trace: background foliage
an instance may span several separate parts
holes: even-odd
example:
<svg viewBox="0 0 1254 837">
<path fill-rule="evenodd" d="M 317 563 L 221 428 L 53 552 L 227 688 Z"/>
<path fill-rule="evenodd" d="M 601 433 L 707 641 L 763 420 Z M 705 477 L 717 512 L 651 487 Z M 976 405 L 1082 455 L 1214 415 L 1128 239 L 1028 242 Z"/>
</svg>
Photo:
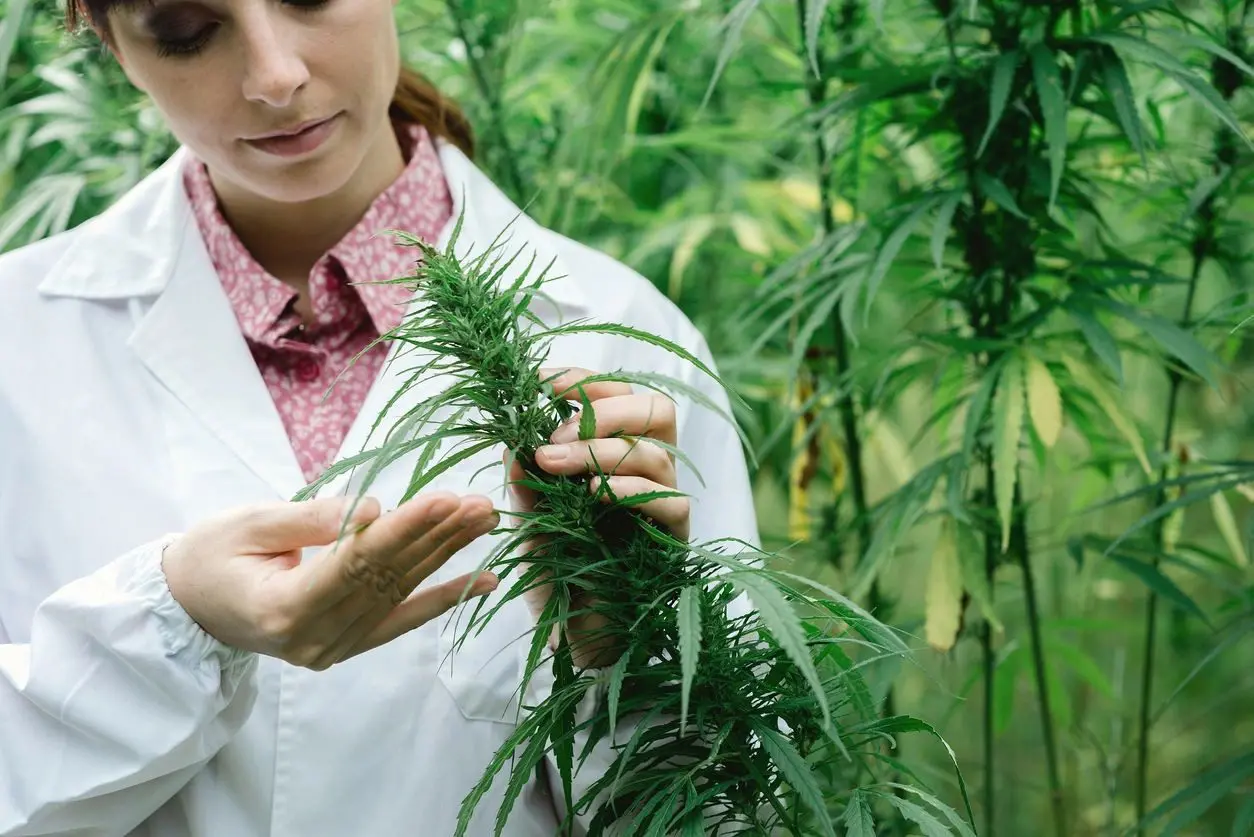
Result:
<svg viewBox="0 0 1254 837">
<path fill-rule="evenodd" d="M 1251 393 L 1254 215 L 1254 4 L 1241 0 L 1114 2 L 1047 0 L 402 0 L 398 9 L 407 59 L 467 106 L 481 137 L 481 163 L 544 224 L 612 253 L 648 276 L 699 324 L 753 412 L 743 416 L 760 462 L 754 481 L 767 548 L 789 547 L 801 571 L 851 594 L 918 639 L 913 663 L 872 670 L 886 706 L 932 721 L 958 752 L 983 834 L 1115 835 L 1143 824 L 1147 833 L 1246 834 L 1254 820 L 1254 718 L 1250 712 L 1251 547 L 1254 403 Z M 91 40 L 64 37 L 55 5 L 45 0 L 0 0 L 0 250 L 42 237 L 92 216 L 139 179 L 175 147 L 159 119 Z M 957 787 L 943 747 L 908 739 L 892 754 L 958 807 Z M 880 833 L 905 834 L 926 824 L 883 822 Z"/>
</svg>

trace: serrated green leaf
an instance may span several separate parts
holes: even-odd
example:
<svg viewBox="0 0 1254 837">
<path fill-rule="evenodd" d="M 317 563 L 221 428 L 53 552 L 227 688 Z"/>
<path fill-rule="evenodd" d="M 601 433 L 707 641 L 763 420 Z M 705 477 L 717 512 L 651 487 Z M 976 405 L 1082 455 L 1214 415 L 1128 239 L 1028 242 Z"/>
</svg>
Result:
<svg viewBox="0 0 1254 837">
<path fill-rule="evenodd" d="M 829 837 L 835 837 L 835 830 L 827 810 L 823 794 L 809 766 L 789 741 L 777 731 L 759 722 L 755 722 L 754 727 L 764 750 L 779 769 L 782 776 L 799 798 L 814 815 L 821 832 Z"/>
<path fill-rule="evenodd" d="M 1049 154 L 1051 178 L 1050 198 L 1049 203 L 1051 207 L 1056 203 L 1066 161 L 1067 133 L 1066 117 L 1067 105 L 1060 72 L 1053 53 L 1043 44 L 1038 43 L 1031 48 L 1030 55 L 1035 85 L 1045 124 L 1045 133 Z"/>
<path fill-rule="evenodd" d="M 969 400 L 965 421 L 962 452 L 964 457 L 969 460 L 973 452 L 999 377 L 999 369 L 990 369 L 985 372 L 980 384 Z"/>
<path fill-rule="evenodd" d="M 612 741 L 618 725 L 618 712 L 621 693 L 631 652 L 627 650 L 611 669 L 607 697 L 609 721 Z"/>
<path fill-rule="evenodd" d="M 1021 647 L 1012 647 L 997 664 L 994 673 L 993 711 L 995 731 L 999 734 L 1004 733 L 1009 726 L 1013 714 L 1017 680 L 1026 663 L 1026 654 Z"/>
<path fill-rule="evenodd" d="M 1223 492 L 1217 491 L 1210 496 L 1213 517 L 1217 528 L 1234 559 L 1240 566 L 1245 567 L 1249 565 L 1249 559 L 1244 540 L 1242 536 L 1232 508 Z"/>
<path fill-rule="evenodd" d="M 579 386 L 579 394 L 582 407 L 579 420 L 578 435 L 579 440 L 584 441 L 595 439 L 597 430 L 596 415 L 592 404 L 583 386 Z"/>
<path fill-rule="evenodd" d="M 1170 579 L 1154 566 L 1131 556 L 1115 552 L 1108 555 L 1109 559 L 1133 574 L 1153 591 L 1183 610 L 1206 622 L 1206 616 L 1199 606 Z"/>
<path fill-rule="evenodd" d="M 724 20 L 723 25 L 727 32 L 717 60 L 715 69 L 700 107 L 702 111 L 706 106 L 723 73 L 739 46 L 743 36 L 743 31 L 749 19 L 763 0 L 741 0 L 738 4 L 732 9 Z"/>
<path fill-rule="evenodd" d="M 877 794 L 882 798 L 898 809 L 905 817 L 919 826 L 925 837 L 952 837 L 952 832 L 947 826 L 925 809 L 915 803 L 899 797 L 887 794 Z"/>
<path fill-rule="evenodd" d="M 856 789 L 852 794 L 844 812 L 843 821 L 846 831 L 845 837 L 876 837 L 875 825 L 870 807 L 862 791 Z"/>
<path fill-rule="evenodd" d="M 959 191 L 954 191 L 947 196 L 940 205 L 931 239 L 931 252 L 935 266 L 939 270 L 943 268 L 944 249 L 951 231 L 954 216 L 965 195 Z"/>
<path fill-rule="evenodd" d="M 1067 312 L 1076 323 L 1088 344 L 1095 354 L 1110 370 L 1117 384 L 1123 385 L 1123 375 L 1121 359 L 1118 345 L 1108 330 L 1088 310 L 1082 310 L 1069 301 L 1066 307 Z"/>
<path fill-rule="evenodd" d="M 805 34 L 807 54 L 816 77 L 821 75 L 818 59 L 818 42 L 822 21 L 828 5 L 829 0 L 805 0 Z"/>
<path fill-rule="evenodd" d="M 1174 814 L 1159 835 L 1165 837 L 1179 833 L 1181 829 L 1194 822 L 1221 800 L 1254 775 L 1254 753 L 1247 753 L 1221 763 L 1201 774 L 1197 779 L 1165 801 L 1147 815 L 1140 824 L 1143 828 Z"/>
<path fill-rule="evenodd" d="M 933 195 L 921 200 L 903 220 L 887 237 L 878 254 L 865 283 L 866 291 L 866 298 L 864 303 L 865 315 L 869 317 L 871 307 L 877 294 L 880 284 L 900 252 L 905 243 L 924 217 L 939 200 L 938 196 Z"/>
<path fill-rule="evenodd" d="M 1200 344 L 1192 334 L 1166 319 L 1108 299 L 1098 299 L 1098 303 L 1140 328 L 1166 351 L 1179 359 L 1206 381 L 1217 392 L 1220 385 L 1214 371 L 1220 366 L 1220 361 Z"/>
<path fill-rule="evenodd" d="M 1103 49 L 1100 53 L 1100 62 L 1106 93 L 1110 97 L 1123 132 L 1141 158 L 1143 166 L 1147 165 L 1144 130 L 1136 105 L 1136 100 L 1125 66 L 1113 49 Z"/>
<path fill-rule="evenodd" d="M 965 821 L 951 808 L 932 795 L 917 787 L 891 782 L 890 786 L 918 797 L 946 818 L 961 837 L 975 837 L 975 833 L 969 824 Z"/>
<path fill-rule="evenodd" d="M 807 681 L 822 711 L 824 726 L 831 723 L 830 709 L 825 689 L 817 671 L 796 611 L 776 586 L 760 575 L 748 572 L 733 572 L 728 575 L 728 580 L 747 594 L 753 602 L 764 624 L 778 643 L 798 667 Z"/>
<path fill-rule="evenodd" d="M 700 589 L 694 586 L 688 586 L 681 591 L 678 604 L 678 623 L 679 645 L 682 679 L 681 702 L 681 735 L 686 734 L 686 722 L 692 685 L 695 678 L 701 645 L 701 608 Z"/>
<path fill-rule="evenodd" d="M 1113 699 L 1115 695 L 1110 682 L 1097 663 L 1080 648 L 1056 637 L 1051 637 L 1044 642 L 1050 654 L 1062 660 L 1069 669 L 1097 691 L 1105 696 Z"/>
<path fill-rule="evenodd" d="M 1023 365 L 1018 355 L 1012 355 L 1007 361 L 1003 369 L 994 400 L 993 414 L 994 419 L 993 457 L 997 508 L 1002 530 L 1001 548 L 1004 553 L 1009 546 L 1014 498 L 1019 466 L 1018 459 L 1019 446 L 1022 434 L 1024 405 L 1023 378 Z"/>
<path fill-rule="evenodd" d="M 1028 220 L 1028 216 L 1021 210 L 1005 183 L 998 178 L 981 171 L 977 175 L 977 183 L 981 192 L 1004 210 L 1024 220 Z M 979 212 L 978 206 L 972 211 Z"/>
<path fill-rule="evenodd" d="M 1160 47 L 1146 40 L 1122 33 L 1111 32 L 1092 35 L 1085 40 L 1109 45 L 1124 56 L 1142 61 L 1158 68 L 1176 80 L 1192 98 L 1212 113 L 1248 144 L 1254 147 L 1254 142 L 1245 132 L 1238 117 L 1231 107 L 1211 85 L 1191 68 Z"/>
<path fill-rule="evenodd" d="M 1063 360 L 1074 380 L 1090 394 L 1105 413 L 1115 427 L 1125 438 L 1146 475 L 1152 477 L 1152 470 L 1143 440 L 1138 429 L 1126 415 L 1106 386 L 1084 363 L 1063 354 Z"/>
<path fill-rule="evenodd" d="M 977 158 L 982 156 L 1004 113 L 1010 94 L 1015 73 L 1022 56 L 1018 49 L 1000 55 L 994 64 L 990 89 L 989 122 L 976 153 Z"/>
</svg>

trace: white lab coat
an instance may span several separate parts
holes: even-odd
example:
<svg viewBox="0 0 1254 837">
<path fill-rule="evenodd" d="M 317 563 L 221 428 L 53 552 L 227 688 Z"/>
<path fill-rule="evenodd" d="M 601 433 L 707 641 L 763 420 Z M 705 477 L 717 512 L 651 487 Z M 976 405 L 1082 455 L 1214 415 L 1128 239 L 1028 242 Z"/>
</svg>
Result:
<svg viewBox="0 0 1254 837">
<path fill-rule="evenodd" d="M 163 837 L 445 837 L 452 834 L 460 801 L 514 725 L 515 697 L 530 617 L 522 605 L 505 609 L 485 634 L 445 663 L 453 633 L 442 619 L 374 651 L 319 673 L 226 648 L 201 631 L 169 595 L 158 562 L 165 538 L 226 507 L 290 498 L 305 482 L 284 430 L 207 255 L 181 186 L 182 150 L 111 209 L 75 230 L 0 258 L 0 835 L 159 835 Z M 465 226 L 458 251 L 482 250 L 512 221 L 512 245 L 526 247 L 559 276 L 535 311 L 546 320 L 581 318 L 629 324 L 664 336 L 709 359 L 704 341 L 689 321 L 645 280 L 619 262 L 518 216 L 518 209 L 454 146 L 440 142 L 440 157 Z M 682 467 L 680 488 L 693 494 L 693 538 L 757 538 L 749 483 L 737 436 L 723 419 L 687 400 L 679 401 L 680 444 L 704 476 L 704 486 Z M 615 338 L 580 334 L 556 341 L 549 362 L 601 370 L 644 369 L 681 377 L 726 405 L 717 387 L 665 352 Z M 507 837 L 553 837 L 555 804 L 544 783 L 533 780 L 509 818 Z M 503 506 L 500 469 L 474 473 L 501 453 L 492 451 L 447 473 L 432 489 L 486 493 Z M 412 363 L 384 368 L 340 454 L 360 452 L 370 425 Z M 410 469 L 403 460 L 370 489 L 387 509 L 395 505 Z M 468 571 L 485 555 L 486 539 L 452 560 L 432 582 Z M 499 781 L 469 833 L 489 836 L 504 783 Z M 595 779 L 595 760 L 580 781 Z M 415 398 L 441 386 L 431 380 Z"/>
</svg>

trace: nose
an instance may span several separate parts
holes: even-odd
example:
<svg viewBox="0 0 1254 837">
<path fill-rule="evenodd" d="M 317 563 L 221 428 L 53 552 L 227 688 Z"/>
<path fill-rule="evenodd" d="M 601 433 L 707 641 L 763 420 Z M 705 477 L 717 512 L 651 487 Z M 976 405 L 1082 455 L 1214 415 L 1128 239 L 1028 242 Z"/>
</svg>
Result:
<svg viewBox="0 0 1254 837">
<path fill-rule="evenodd" d="M 296 92 L 309 81 L 309 71 L 297 48 L 299 39 L 292 26 L 266 9 L 244 21 L 244 38 L 246 54 L 243 93 L 248 100 L 279 108 L 288 106 Z"/>
</svg>

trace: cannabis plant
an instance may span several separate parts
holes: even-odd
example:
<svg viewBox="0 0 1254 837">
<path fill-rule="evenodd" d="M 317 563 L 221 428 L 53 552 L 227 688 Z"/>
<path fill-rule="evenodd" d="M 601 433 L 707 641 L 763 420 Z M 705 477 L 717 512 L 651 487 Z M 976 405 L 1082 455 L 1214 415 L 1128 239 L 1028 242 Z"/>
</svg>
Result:
<svg viewBox="0 0 1254 837">
<path fill-rule="evenodd" d="M 394 280 L 412 288 L 416 303 L 399 328 L 381 338 L 429 354 L 397 396 L 428 375 L 448 376 L 450 385 L 394 419 L 383 444 L 337 464 L 299 495 L 306 498 L 347 470 L 366 469 L 363 493 L 379 470 L 404 455 L 417 462 L 404 499 L 412 497 L 448 468 L 490 449 L 504 449 L 523 475 L 512 485 L 535 496 L 533 511 L 515 511 L 482 568 L 511 583 L 503 597 L 469 606 L 455 648 L 516 599 L 542 587 L 549 592 L 528 652 L 521 693 L 544 665 L 551 668 L 553 686 L 537 705 L 526 707 L 511 735 L 462 802 L 458 835 L 465 833 L 473 813 L 499 774 L 509 770 L 508 790 L 496 818 L 497 833 L 505 827 L 512 805 L 543 758 L 552 755 L 561 777 L 566 834 L 576 815 L 588 816 L 594 836 L 612 827 L 640 834 L 795 833 L 835 835 L 833 817 L 813 775 L 836 759 L 857 768 L 847 774 L 875 777 L 874 746 L 884 735 L 931 728 L 908 717 L 879 720 L 865 684 L 845 648 L 857 644 L 880 656 L 904 653 L 902 641 L 855 604 L 830 589 L 816 597 L 801 577 L 766 567 L 768 556 L 740 542 L 685 543 L 635 511 L 639 505 L 674 492 L 619 497 L 607 485 L 614 463 L 601 463 L 590 480 L 550 476 L 535 464 L 535 452 L 563 421 L 577 422 L 581 439 L 591 438 L 597 423 L 593 405 L 582 391 L 561 392 L 540 372 L 552 341 L 563 335 L 596 332 L 663 347 L 713 378 L 715 373 L 684 347 L 627 326 L 580 321 L 549 327 L 529 309 L 549 276 L 532 262 L 515 271 L 522 250 L 507 258 L 500 240 L 475 257 L 456 257 L 460 221 L 444 251 L 401 232 L 398 238 L 421 252 L 412 275 Z M 846 822 L 869 826 L 877 797 L 922 823 L 946 819 L 959 834 L 972 833 L 957 814 L 919 788 L 872 782 L 848 789 L 843 801 Z M 618 371 L 583 381 L 622 381 L 677 397 L 704 398 L 689 385 L 653 374 Z M 614 754 L 610 768 L 576 798 L 572 781 L 590 752 L 607 741 Z M 591 688 L 604 694 L 589 718 L 577 711 Z M 592 648 L 607 664 L 591 671 L 578 666 Z M 598 627 L 574 632 L 564 628 L 577 615 Z"/>
</svg>

